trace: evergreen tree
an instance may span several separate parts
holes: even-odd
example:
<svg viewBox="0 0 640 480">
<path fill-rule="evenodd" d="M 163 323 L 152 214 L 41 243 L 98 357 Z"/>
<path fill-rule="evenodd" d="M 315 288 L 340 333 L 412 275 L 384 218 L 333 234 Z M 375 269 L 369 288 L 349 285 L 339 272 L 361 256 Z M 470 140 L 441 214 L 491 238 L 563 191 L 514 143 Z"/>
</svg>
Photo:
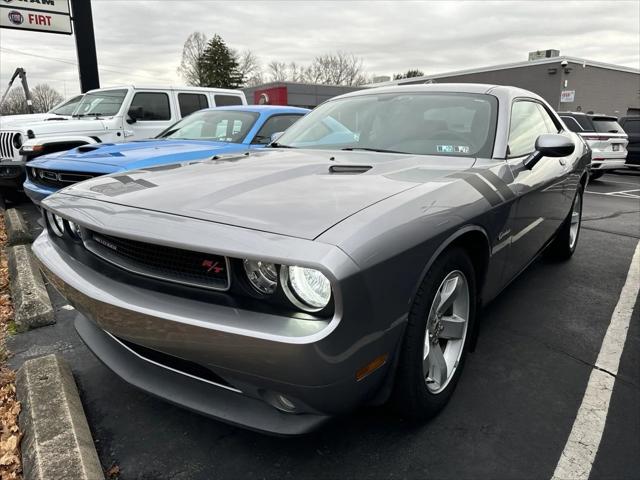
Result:
<svg viewBox="0 0 640 480">
<path fill-rule="evenodd" d="M 235 56 L 220 36 L 216 34 L 208 43 L 206 48 L 200 58 L 200 68 L 203 73 L 204 85 L 208 87 L 229 88 L 239 88 L 243 83 L 244 79 Z"/>
</svg>

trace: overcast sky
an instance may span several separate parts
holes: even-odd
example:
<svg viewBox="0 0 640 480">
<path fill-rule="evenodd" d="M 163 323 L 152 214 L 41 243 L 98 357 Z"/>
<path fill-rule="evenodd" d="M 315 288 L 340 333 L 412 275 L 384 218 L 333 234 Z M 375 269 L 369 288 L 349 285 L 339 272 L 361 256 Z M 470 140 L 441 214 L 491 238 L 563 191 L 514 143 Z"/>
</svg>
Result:
<svg viewBox="0 0 640 480">
<path fill-rule="evenodd" d="M 367 73 L 382 75 L 418 68 L 429 74 L 526 60 L 528 51 L 551 48 L 559 49 L 562 54 L 598 61 L 640 68 L 640 4 L 639 0 L 607 2 L 586 1 L 578 2 L 424 2 L 292 1 L 288 2 L 183 0 L 92 0 L 98 59 L 102 86 L 131 83 L 146 84 L 183 84 L 176 71 L 185 39 L 192 31 L 202 31 L 209 37 L 217 32 L 229 46 L 238 50 L 251 49 L 265 65 L 272 60 L 306 63 L 316 54 L 339 50 L 362 56 Z M 31 86 L 46 81 L 67 96 L 79 92 L 74 37 L 4 29 L 0 31 L 0 92 L 4 90 L 11 74 L 20 65 L 27 70 Z"/>
</svg>

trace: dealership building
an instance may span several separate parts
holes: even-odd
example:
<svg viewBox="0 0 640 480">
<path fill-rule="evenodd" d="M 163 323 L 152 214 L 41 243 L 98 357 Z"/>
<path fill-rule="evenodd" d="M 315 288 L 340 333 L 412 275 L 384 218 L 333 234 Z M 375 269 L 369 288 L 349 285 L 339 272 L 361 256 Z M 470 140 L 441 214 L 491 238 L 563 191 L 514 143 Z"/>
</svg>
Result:
<svg viewBox="0 0 640 480">
<path fill-rule="evenodd" d="M 530 52 L 528 61 L 451 72 L 371 84 L 365 87 L 371 87 L 397 84 L 402 85 L 433 83 L 481 83 L 516 86 L 535 92 L 544 98 L 551 106 L 559 111 L 572 111 L 593 112 L 618 116 L 629 115 L 640 115 L 640 70 L 632 68 L 561 55 L 557 50 Z M 329 98 L 363 88 L 287 82 L 274 82 L 255 87 L 243 89 L 249 103 L 258 104 L 285 105 L 313 108 Z"/>
<path fill-rule="evenodd" d="M 312 84 L 292 82 L 274 82 L 243 89 L 249 104 L 286 105 L 307 108 L 314 108 L 318 105 L 326 100 L 336 96 L 364 88 L 362 87 L 355 87 Z"/>
<path fill-rule="evenodd" d="M 546 100 L 551 106 L 559 111 L 578 111 L 608 114 L 617 116 L 630 115 L 640 115 L 640 70 L 632 68 L 566 56 L 560 56 L 558 50 L 547 50 L 539 52 L 531 52 L 529 61 L 480 68 L 470 69 L 380 83 L 375 86 L 397 84 L 402 85 L 432 83 L 481 83 L 516 86 L 535 92 Z"/>
</svg>

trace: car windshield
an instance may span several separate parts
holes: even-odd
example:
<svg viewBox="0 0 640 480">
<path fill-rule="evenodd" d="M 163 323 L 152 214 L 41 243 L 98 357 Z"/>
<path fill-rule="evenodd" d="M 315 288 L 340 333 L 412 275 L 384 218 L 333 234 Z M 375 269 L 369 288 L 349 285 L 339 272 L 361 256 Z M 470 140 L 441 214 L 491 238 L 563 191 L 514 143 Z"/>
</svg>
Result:
<svg viewBox="0 0 640 480">
<path fill-rule="evenodd" d="M 290 127 L 278 140 L 274 146 L 301 148 L 354 150 L 363 150 L 424 155 L 444 155 L 470 157 L 491 155 L 496 121 L 497 99 L 489 95 L 454 93 L 402 93 L 367 94 L 333 100 L 322 105 Z"/>
<path fill-rule="evenodd" d="M 111 116 L 116 115 L 119 111 L 126 95 L 128 90 L 116 90 L 98 91 L 86 94 L 81 101 L 73 115 L 74 117 L 97 116 Z"/>
<path fill-rule="evenodd" d="M 59 115 L 72 115 L 78 106 L 84 95 L 80 95 L 75 97 L 74 97 L 66 102 L 53 109 L 48 113 Z"/>
<path fill-rule="evenodd" d="M 193 140 L 211 140 L 230 143 L 242 143 L 247 134 L 255 123 L 259 115 L 254 112 L 227 110 L 202 110 L 194 113 L 184 118 L 160 134 L 155 138 Z"/>
<path fill-rule="evenodd" d="M 615 118 L 599 117 L 595 117 L 592 119 L 595 129 L 595 131 L 599 133 L 624 133 L 622 127 L 620 126 Z"/>
</svg>

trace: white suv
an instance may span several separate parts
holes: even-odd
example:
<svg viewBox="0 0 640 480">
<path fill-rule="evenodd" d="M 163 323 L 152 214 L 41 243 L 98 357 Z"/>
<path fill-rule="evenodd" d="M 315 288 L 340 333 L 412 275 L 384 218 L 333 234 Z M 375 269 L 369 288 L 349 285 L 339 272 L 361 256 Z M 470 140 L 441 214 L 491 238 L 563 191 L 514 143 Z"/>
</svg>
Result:
<svg viewBox="0 0 640 480">
<path fill-rule="evenodd" d="M 560 117 L 570 130 L 579 134 L 586 142 L 592 150 L 591 179 L 596 179 L 602 176 L 607 171 L 624 168 L 627 154 L 628 136 L 617 122 L 617 117 L 595 114 L 587 114 L 580 112 L 559 112 Z"/>
<path fill-rule="evenodd" d="M 247 105 L 245 94 L 239 90 L 197 87 L 150 87 L 125 86 L 93 90 L 86 93 L 69 121 L 45 121 L 15 124 L 10 123 L 0 129 L 0 189 L 20 189 L 24 180 L 24 163 L 43 154 L 66 150 L 82 145 L 96 143 L 120 143 L 138 139 L 152 138 L 182 118 L 200 109 L 216 106 Z"/>
</svg>

